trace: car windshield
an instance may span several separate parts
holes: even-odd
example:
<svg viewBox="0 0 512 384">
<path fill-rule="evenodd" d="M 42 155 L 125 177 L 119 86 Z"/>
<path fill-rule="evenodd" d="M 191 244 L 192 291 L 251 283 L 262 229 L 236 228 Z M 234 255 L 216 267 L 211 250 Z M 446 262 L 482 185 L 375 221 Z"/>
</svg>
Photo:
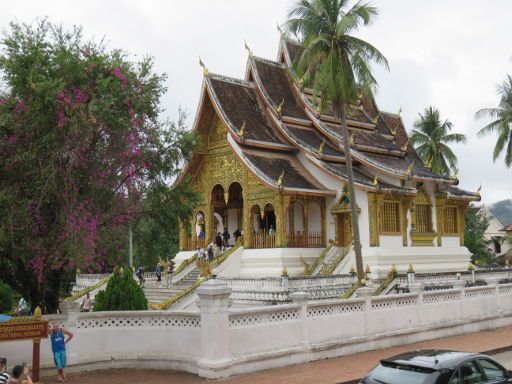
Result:
<svg viewBox="0 0 512 384">
<path fill-rule="evenodd" d="M 375 368 L 371 374 L 371 379 L 379 383 L 386 384 L 426 384 L 432 382 L 433 377 L 432 376 L 436 374 L 436 371 L 419 367 L 381 363 L 380 365 Z"/>
</svg>

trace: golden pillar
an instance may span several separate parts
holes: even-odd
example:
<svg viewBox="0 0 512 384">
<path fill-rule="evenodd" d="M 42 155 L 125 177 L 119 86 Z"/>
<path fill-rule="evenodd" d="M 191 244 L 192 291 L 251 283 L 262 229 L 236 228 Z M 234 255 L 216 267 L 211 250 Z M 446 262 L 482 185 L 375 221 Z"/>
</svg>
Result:
<svg viewBox="0 0 512 384">
<path fill-rule="evenodd" d="M 465 218 L 465 214 L 467 210 L 467 204 L 465 205 L 461 205 L 457 207 L 457 215 L 458 213 L 457 221 L 458 231 L 460 243 L 461 246 L 464 246 L 464 238 Z"/>
<path fill-rule="evenodd" d="M 403 244 L 404 247 L 408 246 L 408 223 L 407 214 L 409 211 L 411 207 L 411 199 L 402 199 L 400 207 L 401 209 L 401 229 Z"/>
<path fill-rule="evenodd" d="M 440 198 L 436 198 L 436 207 L 437 239 L 437 244 L 438 246 L 442 246 L 442 237 L 444 233 L 445 212 L 446 200 L 447 199 Z"/>
</svg>

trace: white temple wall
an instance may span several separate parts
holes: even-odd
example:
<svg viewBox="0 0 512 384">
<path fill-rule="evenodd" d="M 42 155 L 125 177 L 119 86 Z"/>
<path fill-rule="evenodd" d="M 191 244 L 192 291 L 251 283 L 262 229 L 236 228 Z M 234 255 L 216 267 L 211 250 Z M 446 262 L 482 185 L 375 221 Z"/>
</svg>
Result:
<svg viewBox="0 0 512 384">
<path fill-rule="evenodd" d="M 432 207 L 431 211 L 432 219 L 432 230 L 437 233 L 437 209 L 435 195 L 435 191 L 436 187 L 434 183 L 424 183 L 423 187 L 427 193 L 430 200 L 431 207 Z M 433 241 L 434 246 L 437 246 L 437 241 Z"/>
<path fill-rule="evenodd" d="M 460 247 L 460 240 L 459 236 L 442 236 L 442 246 L 445 247 Z"/>
<path fill-rule="evenodd" d="M 369 225 L 368 195 L 367 191 L 356 188 L 356 201 L 357 205 L 360 209 L 358 217 L 359 229 L 360 235 L 360 239 L 362 247 L 369 246 L 370 242 Z"/>
<path fill-rule="evenodd" d="M 298 231 L 303 232 L 304 230 L 304 212 L 303 207 L 301 203 L 296 202 L 293 204 L 294 216 L 294 227 L 295 233 Z"/>
<path fill-rule="evenodd" d="M 334 240 L 335 238 L 335 228 L 334 219 L 330 211 L 331 211 L 332 207 L 335 205 L 339 198 L 337 195 L 336 197 L 332 197 L 326 198 L 326 238 L 327 240 L 331 239 Z"/>
<path fill-rule="evenodd" d="M 309 202 L 308 207 L 308 230 L 309 232 L 320 233 L 322 228 L 322 225 L 321 220 L 322 222 L 321 210 L 320 205 L 314 202 Z"/>
<path fill-rule="evenodd" d="M 380 238 L 380 246 L 386 248 L 394 248 L 403 247 L 402 236 L 388 235 L 381 235 Z"/>
</svg>

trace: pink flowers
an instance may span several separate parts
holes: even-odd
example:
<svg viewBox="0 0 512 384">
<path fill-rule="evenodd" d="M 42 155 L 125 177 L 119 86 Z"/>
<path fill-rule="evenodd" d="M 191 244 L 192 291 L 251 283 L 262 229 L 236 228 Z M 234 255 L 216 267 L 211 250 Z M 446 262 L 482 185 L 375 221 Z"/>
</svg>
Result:
<svg viewBox="0 0 512 384">
<path fill-rule="evenodd" d="M 0 105 L 4 105 L 6 103 L 5 99 L 1 98 L 0 99 Z"/>
</svg>

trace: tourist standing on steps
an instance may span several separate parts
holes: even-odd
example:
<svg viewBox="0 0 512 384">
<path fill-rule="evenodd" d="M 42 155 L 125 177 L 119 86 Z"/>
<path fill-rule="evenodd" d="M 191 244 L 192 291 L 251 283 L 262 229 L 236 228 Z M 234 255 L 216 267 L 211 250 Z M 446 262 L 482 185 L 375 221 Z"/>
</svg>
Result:
<svg viewBox="0 0 512 384">
<path fill-rule="evenodd" d="M 7 362 L 6 358 L 1 357 L 0 360 L 0 384 L 5 384 L 9 381 L 10 377 L 8 373 L 7 372 Z"/>
<path fill-rule="evenodd" d="M 159 261 L 156 267 L 155 274 L 156 272 L 157 282 L 159 283 L 161 282 L 162 268 L 160 263 Z"/>
<path fill-rule="evenodd" d="M 213 241 L 208 245 L 207 249 L 208 259 L 209 262 L 212 262 L 214 257 L 214 246 L 215 246 Z"/>
<path fill-rule="evenodd" d="M 215 238 L 215 240 L 216 244 L 220 251 L 222 249 L 223 243 L 222 237 L 220 232 L 218 232 Z"/>
<path fill-rule="evenodd" d="M 64 370 L 66 367 L 66 344 L 74 337 L 73 333 L 66 329 L 64 327 L 60 328 L 58 322 L 53 322 L 53 328 L 50 332 L 50 334 L 52 349 L 55 364 L 58 371 L 58 377 L 57 381 L 62 382 L 66 382 L 67 380 L 66 375 Z M 67 336 L 67 339 L 64 337 Z"/>
<path fill-rule="evenodd" d="M 223 241 L 223 246 L 225 251 L 228 247 L 228 242 L 231 236 L 230 235 L 226 226 L 222 235 Z"/>
</svg>

